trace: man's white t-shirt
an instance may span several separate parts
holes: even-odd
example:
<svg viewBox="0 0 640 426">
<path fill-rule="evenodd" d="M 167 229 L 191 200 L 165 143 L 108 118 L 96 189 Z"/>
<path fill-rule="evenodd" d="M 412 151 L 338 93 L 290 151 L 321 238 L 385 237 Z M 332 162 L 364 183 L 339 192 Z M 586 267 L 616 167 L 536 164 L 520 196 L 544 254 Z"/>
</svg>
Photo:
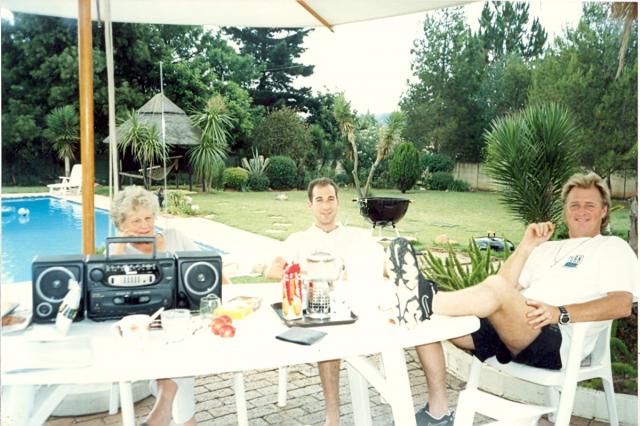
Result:
<svg viewBox="0 0 640 426">
<path fill-rule="evenodd" d="M 303 264 L 309 256 L 316 252 L 322 252 L 327 253 L 339 259 L 343 264 L 350 281 L 361 278 L 374 276 L 379 279 L 383 277 L 384 267 L 384 250 L 371 236 L 367 230 L 339 225 L 331 231 L 326 232 L 315 225 L 304 231 L 293 233 L 285 240 L 284 245 L 283 257 L 288 262 L 295 262 Z"/>
<path fill-rule="evenodd" d="M 540 301 L 553 306 L 567 305 L 586 302 L 604 297 L 610 292 L 619 291 L 628 292 L 638 297 L 638 259 L 627 243 L 618 237 L 599 235 L 591 238 L 576 238 L 559 241 L 548 241 L 535 248 L 525 263 L 519 279 L 520 285 L 524 288 L 523 294 L 526 298 Z M 561 353 L 563 363 L 567 359 L 572 327 L 560 326 L 563 338 Z M 587 356 L 593 349 L 597 333 L 588 333 L 584 347 L 583 355 Z M 594 332 L 606 326 L 606 323 L 593 323 Z"/>
</svg>

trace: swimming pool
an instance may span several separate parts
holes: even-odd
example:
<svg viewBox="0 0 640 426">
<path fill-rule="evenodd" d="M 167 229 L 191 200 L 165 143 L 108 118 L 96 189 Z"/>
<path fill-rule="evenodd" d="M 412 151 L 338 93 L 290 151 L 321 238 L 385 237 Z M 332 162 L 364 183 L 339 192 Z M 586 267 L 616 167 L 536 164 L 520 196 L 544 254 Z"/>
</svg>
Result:
<svg viewBox="0 0 640 426">
<path fill-rule="evenodd" d="M 2 276 L 2 283 L 26 281 L 31 280 L 31 262 L 36 255 L 82 254 L 82 208 L 80 204 L 62 199 L 46 197 L 2 198 Z M 95 209 L 95 240 L 97 248 L 105 246 L 105 239 L 109 234 L 109 215 L 107 210 Z M 223 255 L 229 253 L 218 248 L 196 241 L 201 250 L 210 251 Z M 21 209 L 27 209 L 30 213 L 26 215 L 20 214 Z M 113 225 L 111 235 L 116 235 Z"/>
<path fill-rule="evenodd" d="M 23 198 L 2 198 L 2 283 L 22 281 L 27 281 L 31 279 L 31 261 L 37 255 L 82 254 L 82 206 L 77 203 L 52 197 L 27 197 Z M 95 239 L 97 247 L 103 246 L 109 230 L 109 218 L 107 210 L 95 209 Z M 20 215 L 21 209 L 27 209 L 30 214 Z"/>
</svg>

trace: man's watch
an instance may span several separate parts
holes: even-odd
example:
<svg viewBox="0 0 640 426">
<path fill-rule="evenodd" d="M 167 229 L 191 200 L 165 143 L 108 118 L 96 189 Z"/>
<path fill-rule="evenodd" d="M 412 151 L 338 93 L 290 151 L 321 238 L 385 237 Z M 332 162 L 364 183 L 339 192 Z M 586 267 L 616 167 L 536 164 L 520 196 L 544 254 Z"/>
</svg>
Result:
<svg viewBox="0 0 640 426">
<path fill-rule="evenodd" d="M 560 312 L 559 319 L 558 323 L 562 325 L 569 324 L 571 320 L 570 315 L 567 310 L 564 306 L 559 306 L 558 308 Z"/>
</svg>

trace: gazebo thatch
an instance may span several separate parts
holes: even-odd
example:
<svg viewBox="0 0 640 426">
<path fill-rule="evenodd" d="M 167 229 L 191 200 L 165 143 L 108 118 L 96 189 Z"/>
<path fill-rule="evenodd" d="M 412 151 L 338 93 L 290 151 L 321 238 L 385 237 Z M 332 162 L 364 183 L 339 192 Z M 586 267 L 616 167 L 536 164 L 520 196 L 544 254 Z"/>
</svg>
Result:
<svg viewBox="0 0 640 426">
<path fill-rule="evenodd" d="M 186 113 L 163 94 L 158 93 L 138 110 L 140 123 L 151 125 L 155 126 L 161 134 L 162 126 L 162 111 L 164 107 L 165 127 L 165 140 L 168 145 L 182 145 L 190 146 L 199 144 L 201 133 L 200 129 L 194 127 Z M 129 119 L 118 127 L 116 131 L 116 138 L 119 142 L 131 125 Z M 109 136 L 102 141 L 109 144 Z"/>
</svg>

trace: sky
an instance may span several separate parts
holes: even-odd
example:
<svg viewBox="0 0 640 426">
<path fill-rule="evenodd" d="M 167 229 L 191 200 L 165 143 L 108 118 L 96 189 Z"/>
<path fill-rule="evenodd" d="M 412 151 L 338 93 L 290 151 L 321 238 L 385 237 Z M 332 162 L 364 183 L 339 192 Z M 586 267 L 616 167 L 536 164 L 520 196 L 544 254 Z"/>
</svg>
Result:
<svg viewBox="0 0 640 426">
<path fill-rule="evenodd" d="M 411 50 L 414 40 L 420 37 L 423 33 L 422 29 L 425 12 L 367 22 L 343 25 L 334 27 L 334 34 L 323 28 L 314 30 L 305 40 L 306 51 L 301 58 L 302 63 L 315 65 L 314 75 L 298 79 L 295 85 L 311 87 L 314 92 L 335 92 L 344 91 L 353 108 L 360 113 L 370 112 L 376 114 L 388 113 L 398 109 L 398 103 L 407 86 L 406 82 L 411 76 Z M 564 26 L 576 26 L 581 14 L 581 2 L 565 0 L 537 0 L 530 3 L 530 18 L 538 17 L 549 34 L 548 41 L 561 34 Z M 483 5 L 482 1 L 464 7 L 468 23 L 475 32 L 478 27 L 478 21 Z"/>
</svg>

